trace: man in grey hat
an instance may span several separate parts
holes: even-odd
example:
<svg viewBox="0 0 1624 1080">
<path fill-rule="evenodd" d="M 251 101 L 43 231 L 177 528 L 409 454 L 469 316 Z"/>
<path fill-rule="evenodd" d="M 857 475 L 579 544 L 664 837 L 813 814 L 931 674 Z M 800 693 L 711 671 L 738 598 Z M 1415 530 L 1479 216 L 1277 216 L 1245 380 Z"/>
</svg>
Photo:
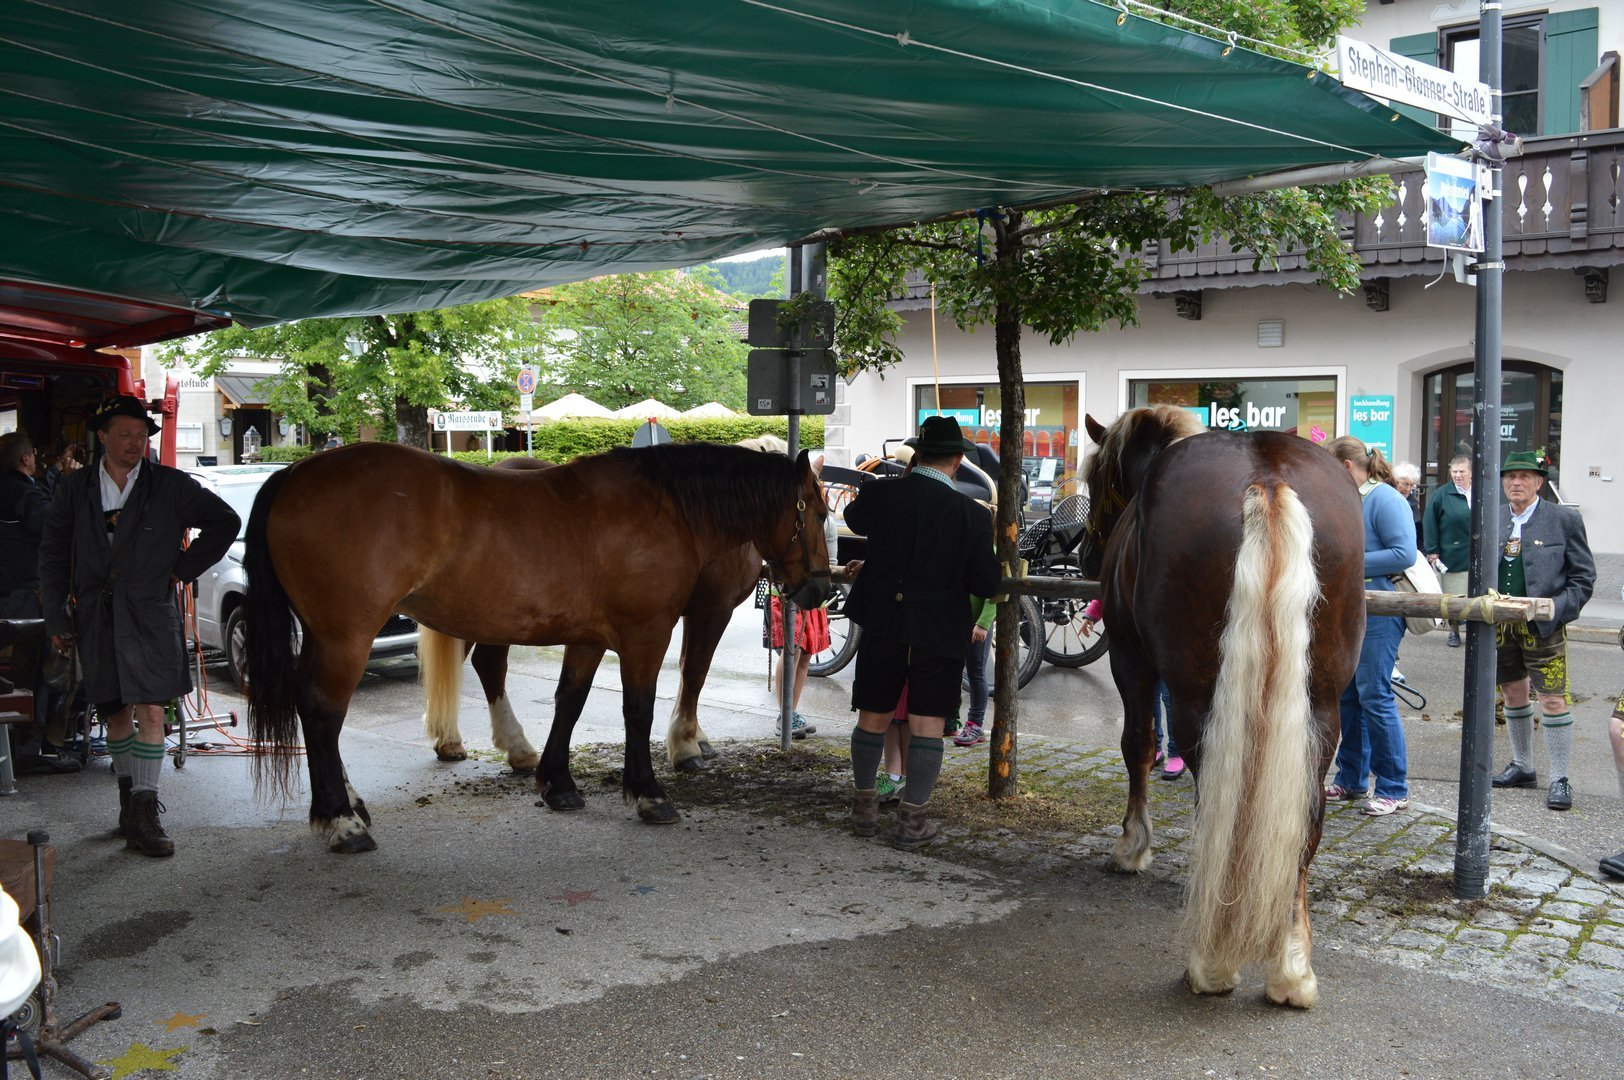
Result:
<svg viewBox="0 0 1624 1080">
<path fill-rule="evenodd" d="M 40 558 L 41 591 L 47 629 L 60 649 L 78 648 L 87 699 L 96 704 L 107 728 L 107 745 L 118 781 L 120 808 L 118 831 L 129 848 L 149 856 L 171 856 L 175 847 L 160 825 L 157 792 L 165 755 L 164 714 L 167 703 L 189 692 L 191 685 L 175 585 L 192 581 L 224 555 L 237 536 L 240 519 L 224 501 L 185 473 L 147 459 L 149 438 L 159 430 L 137 399 L 121 395 L 104 403 L 91 424 L 101 443 L 96 465 L 67 475 L 58 486 L 45 521 Z M 188 548 L 182 547 L 189 529 L 200 530 Z"/>
<path fill-rule="evenodd" d="M 906 781 L 892 842 L 908 850 L 934 839 L 938 827 L 924 815 L 940 769 L 945 719 L 958 708 L 962 673 L 972 637 L 971 596 L 992 597 L 1002 577 L 993 550 L 992 518 L 984 507 L 955 488 L 952 479 L 967 449 L 958 424 L 952 417 L 932 416 L 923 421 L 908 475 L 866 481 L 844 512 L 847 527 L 868 539 L 863 565 L 845 604 L 846 615 L 864 629 L 856 660 L 852 702 L 859 718 L 851 742 L 854 785 L 852 825 L 858 836 L 877 833 L 877 771 L 884 752 L 885 736 L 905 682 L 908 690 L 909 743 L 906 752 Z"/>
</svg>

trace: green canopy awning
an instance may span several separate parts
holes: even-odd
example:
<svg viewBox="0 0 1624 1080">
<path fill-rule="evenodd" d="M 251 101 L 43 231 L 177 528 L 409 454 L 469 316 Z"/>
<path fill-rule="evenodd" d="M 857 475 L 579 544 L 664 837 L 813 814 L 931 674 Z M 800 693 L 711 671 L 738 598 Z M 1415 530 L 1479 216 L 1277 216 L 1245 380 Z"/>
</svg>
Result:
<svg viewBox="0 0 1624 1080">
<path fill-rule="evenodd" d="M 787 242 L 826 228 L 907 222 L 972 208 L 1039 203 L 1100 189 L 1184 187 L 1293 167 L 1456 149 L 1456 143 L 1320 73 L 1140 18 L 1088 0 L 923 0 L 893 5 L 864 0 L 569 0 L 6 0 L 0 25 L 0 278 L 227 316 L 250 326 L 301 317 L 413 310 L 499 296 L 604 272 L 677 266 Z"/>
</svg>

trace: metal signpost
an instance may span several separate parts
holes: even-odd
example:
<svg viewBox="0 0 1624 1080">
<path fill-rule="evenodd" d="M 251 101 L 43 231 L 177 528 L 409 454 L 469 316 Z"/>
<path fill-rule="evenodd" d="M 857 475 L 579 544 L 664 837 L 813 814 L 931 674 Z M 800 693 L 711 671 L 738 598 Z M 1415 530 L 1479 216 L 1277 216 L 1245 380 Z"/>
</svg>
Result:
<svg viewBox="0 0 1624 1080">
<path fill-rule="evenodd" d="M 788 296 L 793 300 L 809 293 L 813 301 L 801 319 L 786 321 L 787 302 L 767 299 L 751 300 L 746 342 L 753 347 L 747 358 L 747 408 L 750 415 L 786 415 L 788 423 L 788 452 L 793 459 L 800 452 L 799 415 L 828 415 L 834 412 L 836 365 L 829 351 L 834 339 L 834 307 L 823 299 L 826 291 L 826 255 L 823 243 L 792 246 L 789 252 Z M 798 658 L 793 632 L 794 609 L 788 598 L 781 598 L 784 661 L 779 690 L 781 709 L 780 725 L 781 749 L 790 748 L 794 676 Z"/>
<path fill-rule="evenodd" d="M 527 365 L 521 367 L 516 378 L 516 385 L 519 395 L 519 406 L 525 417 L 526 435 L 526 454 L 533 457 L 532 422 L 531 413 L 533 409 L 533 394 L 536 383 L 535 370 Z"/>
</svg>

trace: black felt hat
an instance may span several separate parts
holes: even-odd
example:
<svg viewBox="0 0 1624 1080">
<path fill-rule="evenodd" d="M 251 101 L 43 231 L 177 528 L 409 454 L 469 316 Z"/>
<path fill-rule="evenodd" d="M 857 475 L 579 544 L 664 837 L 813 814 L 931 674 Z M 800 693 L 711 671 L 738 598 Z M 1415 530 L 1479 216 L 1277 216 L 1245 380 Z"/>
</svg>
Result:
<svg viewBox="0 0 1624 1080">
<path fill-rule="evenodd" d="M 951 416 L 929 416 L 922 422 L 915 447 L 918 452 L 931 456 L 940 456 L 965 453 L 973 448 L 973 444 L 963 438 L 957 419 Z"/>
<path fill-rule="evenodd" d="M 125 416 L 141 420 L 146 423 L 148 436 L 156 435 L 160 430 L 159 426 L 154 422 L 141 402 L 133 396 L 121 395 L 105 400 L 96 413 L 90 428 L 95 431 L 103 431 L 114 417 Z"/>
</svg>

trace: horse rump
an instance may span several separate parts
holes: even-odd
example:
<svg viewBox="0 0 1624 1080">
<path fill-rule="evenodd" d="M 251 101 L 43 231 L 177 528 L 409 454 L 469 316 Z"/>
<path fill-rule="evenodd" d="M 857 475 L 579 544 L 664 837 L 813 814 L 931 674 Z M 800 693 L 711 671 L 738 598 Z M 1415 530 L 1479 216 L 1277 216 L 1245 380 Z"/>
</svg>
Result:
<svg viewBox="0 0 1624 1080">
<path fill-rule="evenodd" d="M 248 717 L 252 736 L 261 746 L 253 760 L 256 790 L 268 785 L 286 796 L 291 786 L 297 718 L 297 679 L 293 676 L 298 662 L 296 623 L 290 600 L 276 571 L 268 545 L 267 525 L 278 492 L 292 469 L 281 469 L 272 474 L 257 494 L 247 525 L 243 563 L 247 581 L 244 603 Z"/>
</svg>

